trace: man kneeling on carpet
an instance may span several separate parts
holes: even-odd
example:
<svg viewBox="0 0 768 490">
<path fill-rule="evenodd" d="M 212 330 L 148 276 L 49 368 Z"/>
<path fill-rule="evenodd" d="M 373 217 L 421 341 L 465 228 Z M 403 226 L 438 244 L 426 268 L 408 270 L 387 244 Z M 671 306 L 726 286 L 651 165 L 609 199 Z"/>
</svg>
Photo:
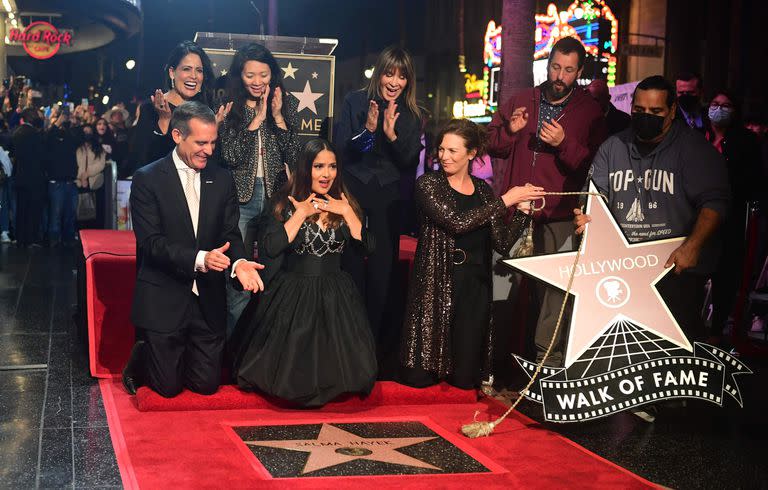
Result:
<svg viewBox="0 0 768 490">
<path fill-rule="evenodd" d="M 239 211 L 237 195 L 231 174 L 215 165 L 207 165 L 216 144 L 217 126 L 214 113 L 200 102 L 185 102 L 174 111 L 169 128 L 176 146 L 170 155 L 140 169 L 134 174 L 130 202 L 137 247 L 137 279 L 134 294 L 131 319 L 144 340 L 137 344 L 124 374 L 124 385 L 129 392 L 135 392 L 136 386 L 145 383 L 162 396 L 174 397 L 185 387 L 199 394 L 213 394 L 219 388 L 226 322 L 225 270 L 234 262 L 232 280 L 237 279 L 244 289 L 255 292 L 263 290 L 263 283 L 258 271 L 264 266 L 245 259 L 245 247 L 238 227 Z"/>
</svg>

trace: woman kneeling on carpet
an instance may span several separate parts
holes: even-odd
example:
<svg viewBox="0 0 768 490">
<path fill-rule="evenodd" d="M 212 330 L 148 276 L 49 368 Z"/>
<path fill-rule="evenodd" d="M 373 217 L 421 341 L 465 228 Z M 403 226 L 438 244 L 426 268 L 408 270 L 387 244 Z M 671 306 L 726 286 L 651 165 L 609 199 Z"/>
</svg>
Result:
<svg viewBox="0 0 768 490">
<path fill-rule="evenodd" d="M 516 210 L 509 225 L 505 224 L 506 209 L 520 203 L 527 203 L 543 195 L 543 188 L 528 185 L 511 188 L 499 198 L 495 198 L 489 184 L 469 174 L 470 162 L 484 152 L 484 130 L 468 120 L 451 120 L 440 132 L 436 139 L 442 171 L 423 174 L 416 183 L 415 200 L 420 222 L 420 232 L 410 284 L 401 347 L 401 380 L 406 384 L 418 387 L 434 384 L 443 378 L 456 387 L 467 389 L 478 387 L 484 371 L 489 374 L 491 339 L 490 317 L 491 293 L 491 248 L 506 256 L 529 221 L 528 214 Z"/>
<path fill-rule="evenodd" d="M 333 147 L 326 140 L 314 139 L 306 143 L 298 158 L 296 173 L 276 197 L 269 213 L 268 224 L 260 241 L 260 250 L 278 271 L 264 293 L 243 314 L 237 328 L 242 337 L 235 369 L 238 385 L 245 390 L 256 390 L 308 407 L 320 406 L 346 392 L 369 393 L 376 379 L 377 369 L 374 343 L 363 302 L 349 275 L 340 269 L 341 253 L 346 246 L 359 247 L 369 254 L 374 243 L 362 225 L 362 212 L 353 197 L 346 193 L 339 164 Z"/>
</svg>

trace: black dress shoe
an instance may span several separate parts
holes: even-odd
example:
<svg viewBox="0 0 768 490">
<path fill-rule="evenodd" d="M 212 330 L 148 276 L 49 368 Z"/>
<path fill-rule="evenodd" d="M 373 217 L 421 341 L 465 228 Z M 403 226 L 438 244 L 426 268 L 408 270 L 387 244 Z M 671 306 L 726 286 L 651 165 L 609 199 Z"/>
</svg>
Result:
<svg viewBox="0 0 768 490">
<path fill-rule="evenodd" d="M 132 395 L 135 395 L 138 388 L 143 385 L 143 355 L 144 341 L 137 341 L 133 347 L 128 361 L 122 372 L 122 383 L 127 392 Z"/>
</svg>

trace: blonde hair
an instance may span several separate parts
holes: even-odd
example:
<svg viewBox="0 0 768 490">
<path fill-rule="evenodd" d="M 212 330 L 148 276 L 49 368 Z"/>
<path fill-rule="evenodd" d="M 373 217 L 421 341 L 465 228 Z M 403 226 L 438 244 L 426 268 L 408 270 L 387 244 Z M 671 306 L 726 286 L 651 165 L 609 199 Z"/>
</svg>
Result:
<svg viewBox="0 0 768 490">
<path fill-rule="evenodd" d="M 421 111 L 416 102 L 416 79 L 415 72 L 411 55 L 403 48 L 396 46 L 391 46 L 384 49 L 380 54 L 375 65 L 374 70 L 367 88 L 367 94 L 369 99 L 378 98 L 383 98 L 380 86 L 380 80 L 382 75 L 389 72 L 394 72 L 398 69 L 408 82 L 405 88 L 405 96 L 406 104 L 411 113 L 417 117 L 421 117 Z"/>
</svg>

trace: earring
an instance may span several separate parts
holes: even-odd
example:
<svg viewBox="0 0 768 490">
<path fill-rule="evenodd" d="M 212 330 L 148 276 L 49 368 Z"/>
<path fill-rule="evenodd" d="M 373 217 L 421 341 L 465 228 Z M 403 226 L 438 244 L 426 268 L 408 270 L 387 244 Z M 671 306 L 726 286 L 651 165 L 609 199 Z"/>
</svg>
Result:
<svg viewBox="0 0 768 490">
<path fill-rule="evenodd" d="M 175 89 L 175 78 L 172 77 L 170 80 L 171 80 L 171 88 L 174 89 Z"/>
</svg>

